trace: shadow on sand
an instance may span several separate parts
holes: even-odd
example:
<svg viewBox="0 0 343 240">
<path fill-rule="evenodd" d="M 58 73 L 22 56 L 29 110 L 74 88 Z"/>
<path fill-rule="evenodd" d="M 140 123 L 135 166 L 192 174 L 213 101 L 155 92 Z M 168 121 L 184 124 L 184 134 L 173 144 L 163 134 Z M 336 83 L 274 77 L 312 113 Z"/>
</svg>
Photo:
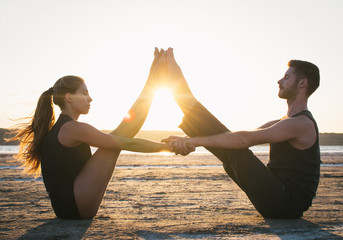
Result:
<svg viewBox="0 0 343 240">
<path fill-rule="evenodd" d="M 114 236 L 123 237 L 120 239 L 148 239 L 150 240 L 157 239 L 227 239 L 233 237 L 241 239 L 255 239 L 255 237 L 259 239 L 273 239 L 277 236 L 280 240 L 293 239 L 299 240 L 332 239 L 343 239 L 341 236 L 335 234 L 341 226 L 328 223 L 328 227 L 321 226 L 304 219 L 265 219 L 265 224 L 258 225 L 240 224 L 229 224 L 213 226 L 208 228 L 201 228 L 191 227 L 182 232 L 178 231 L 174 231 L 168 228 L 160 229 L 141 230 L 129 232 L 124 231 L 116 231 Z M 36 239 L 82 239 L 91 225 L 93 220 L 62 220 L 57 218 L 51 219 L 39 220 L 44 223 L 29 230 L 25 234 L 18 238 L 19 240 Z M 87 233 L 91 236 L 97 233 Z M 108 239 L 108 236 L 103 237 Z"/>
<path fill-rule="evenodd" d="M 91 224 L 93 220 L 64 220 L 56 218 L 54 219 L 44 219 L 39 221 L 45 222 L 44 223 L 27 231 L 25 234 L 18 238 L 19 240 L 42 239 L 81 239 L 84 235 Z"/>
<path fill-rule="evenodd" d="M 335 225 L 325 228 L 317 224 L 311 222 L 302 218 L 298 219 L 265 219 L 266 223 L 270 226 L 270 232 L 278 236 L 281 240 L 296 239 L 343 239 L 342 237 L 333 233 L 338 229 L 335 229 Z M 329 228 L 331 227 L 331 231 Z"/>
<path fill-rule="evenodd" d="M 176 239 L 228 239 L 232 238 L 239 239 L 275 239 L 275 237 L 282 240 L 288 240 L 292 239 L 301 240 L 314 240 L 323 239 L 328 240 L 333 239 L 337 240 L 343 238 L 340 236 L 333 233 L 339 231 L 339 229 L 335 229 L 335 225 L 330 229 L 326 229 L 305 219 L 265 219 L 265 224 L 260 225 L 234 224 L 219 225 L 206 229 L 199 229 L 193 228 L 189 229 L 184 232 L 175 232 L 171 231 L 161 232 L 160 230 L 154 231 L 139 231 L 135 232 L 137 237 L 140 239 L 152 240 L 163 239 L 167 240 Z"/>
</svg>

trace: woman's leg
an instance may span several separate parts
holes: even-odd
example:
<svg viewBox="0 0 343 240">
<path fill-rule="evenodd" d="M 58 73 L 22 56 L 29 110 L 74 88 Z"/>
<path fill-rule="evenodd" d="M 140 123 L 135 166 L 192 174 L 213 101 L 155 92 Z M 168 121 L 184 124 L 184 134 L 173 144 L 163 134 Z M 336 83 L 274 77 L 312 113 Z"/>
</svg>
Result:
<svg viewBox="0 0 343 240">
<path fill-rule="evenodd" d="M 74 182 L 74 193 L 75 199 L 81 218 L 93 218 L 96 214 L 98 210 L 102 200 L 108 184 L 112 176 L 120 151 L 109 150 L 105 149 L 98 149 L 93 155 L 82 169 L 76 178 Z"/>
<path fill-rule="evenodd" d="M 121 150 L 98 149 L 88 161 L 74 181 L 74 196 L 81 218 L 91 218 L 95 216 L 101 203 L 103 197 L 114 170 L 120 151 Z M 146 85 L 141 94 L 134 103 L 129 112 L 135 117 L 129 121 L 124 119 L 116 129 L 109 134 L 126 137 L 134 137 L 140 129 L 146 118 L 152 102 L 153 94 L 149 85 Z"/>
<path fill-rule="evenodd" d="M 109 182 L 112 176 L 120 151 L 121 150 L 98 149 L 85 165 L 74 181 L 74 196 L 81 218 L 91 218 L 95 216 L 98 210 Z M 125 118 L 111 134 L 126 137 L 134 137 L 144 123 L 149 111 L 153 98 L 156 85 L 165 68 L 165 59 L 157 49 L 155 49 L 155 57 L 151 67 L 148 79 L 141 93 L 129 111 L 130 119 Z"/>
</svg>

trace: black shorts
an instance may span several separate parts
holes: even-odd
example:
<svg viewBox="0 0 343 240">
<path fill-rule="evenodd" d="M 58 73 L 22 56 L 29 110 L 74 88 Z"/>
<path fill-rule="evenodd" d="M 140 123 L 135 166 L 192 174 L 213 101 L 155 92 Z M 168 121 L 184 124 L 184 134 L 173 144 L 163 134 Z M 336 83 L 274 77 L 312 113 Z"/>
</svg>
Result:
<svg viewBox="0 0 343 240">
<path fill-rule="evenodd" d="M 65 186 L 61 189 L 49 193 L 49 196 L 51 200 L 52 207 L 55 213 L 58 218 L 67 219 L 81 219 L 80 214 L 77 207 L 74 195 L 73 186 L 73 184 L 67 184 L 69 185 Z"/>
</svg>

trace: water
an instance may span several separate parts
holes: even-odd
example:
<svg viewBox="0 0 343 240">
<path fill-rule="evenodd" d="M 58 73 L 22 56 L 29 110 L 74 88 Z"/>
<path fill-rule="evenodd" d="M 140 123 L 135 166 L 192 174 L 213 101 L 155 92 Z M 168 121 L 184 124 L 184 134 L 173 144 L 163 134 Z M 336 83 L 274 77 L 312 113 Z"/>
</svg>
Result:
<svg viewBox="0 0 343 240">
<path fill-rule="evenodd" d="M 115 168 L 124 169 L 144 169 L 167 168 L 200 168 L 198 169 L 205 168 L 222 168 L 222 164 L 202 165 L 163 165 L 154 164 L 150 165 L 119 165 Z M 339 155 L 343 154 L 343 146 L 321 146 L 321 155 Z M 0 154 L 14 154 L 18 153 L 19 146 L 10 146 L 0 145 Z M 262 146 L 256 146 L 249 148 L 256 154 L 269 154 L 269 146 L 264 145 Z M 14 178 L 0 178 L 0 182 L 3 181 L 42 181 L 42 178 Z M 211 154 L 205 148 L 199 147 L 193 154 Z M 0 166 L 0 170 L 13 169 L 24 169 L 19 166 Z M 343 163 L 326 163 L 321 165 L 321 167 L 339 166 L 343 166 Z M 122 151 L 122 154 L 145 154 L 143 153 L 139 153 L 124 151 Z M 143 179 L 137 179 L 131 178 L 133 179 L 123 179 L 123 181 L 140 181 Z M 168 155 L 173 155 L 173 153 L 155 153 L 153 154 Z M 92 152 L 96 152 L 96 148 L 92 148 Z"/>
<path fill-rule="evenodd" d="M 0 154 L 14 154 L 18 153 L 19 147 L 20 146 L 14 145 L 16 146 L 8 145 L 0 145 Z"/>
<path fill-rule="evenodd" d="M 339 154 L 343 154 L 343 146 L 321 146 L 320 149 L 322 154 L 333 154 L 331 155 Z M 18 153 L 19 147 L 19 146 L 4 145 L 0 145 L 0 154 L 14 154 Z M 269 152 L 269 146 L 267 145 L 260 145 L 258 146 L 254 146 L 250 148 L 254 153 L 259 154 L 268 154 Z M 195 154 L 209 154 L 209 153 L 206 149 L 202 147 L 198 147 L 195 152 Z M 122 151 L 122 154 L 145 154 L 143 153 L 138 153 L 126 151 Z M 96 151 L 96 148 L 91 148 L 93 153 L 94 152 Z M 156 154 L 160 154 L 164 155 L 169 153 L 154 153 Z"/>
</svg>

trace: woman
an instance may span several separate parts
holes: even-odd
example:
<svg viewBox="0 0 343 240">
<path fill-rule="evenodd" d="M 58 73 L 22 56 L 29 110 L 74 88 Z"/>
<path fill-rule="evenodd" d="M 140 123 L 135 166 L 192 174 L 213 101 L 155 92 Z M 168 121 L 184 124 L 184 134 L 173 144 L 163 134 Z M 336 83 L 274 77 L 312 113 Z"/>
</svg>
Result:
<svg viewBox="0 0 343 240">
<path fill-rule="evenodd" d="M 134 116 L 134 119 L 124 119 L 118 127 L 111 134 L 106 134 L 85 123 L 77 121 L 80 115 L 88 113 L 92 99 L 89 95 L 86 84 L 82 78 L 74 76 L 65 76 L 58 80 L 53 87 L 46 91 L 40 96 L 35 113 L 28 126 L 17 134 L 16 138 L 21 141 L 20 145 L 19 158 L 23 158 L 28 172 L 38 174 L 41 166 L 42 176 L 55 213 L 60 218 L 74 219 L 87 218 L 92 218 L 96 215 L 102 200 L 108 183 L 111 178 L 120 150 L 126 150 L 140 152 L 150 152 L 169 151 L 168 145 L 141 139 L 132 139 L 143 125 L 152 102 L 154 90 L 158 80 L 165 73 L 164 69 L 166 64 L 164 51 L 159 52 L 156 47 L 155 56 L 148 79 L 139 97 L 130 109 L 129 114 Z M 53 102 L 61 108 L 61 114 L 56 123 L 53 108 Z M 89 146 L 100 148 L 92 155 Z"/>
</svg>

